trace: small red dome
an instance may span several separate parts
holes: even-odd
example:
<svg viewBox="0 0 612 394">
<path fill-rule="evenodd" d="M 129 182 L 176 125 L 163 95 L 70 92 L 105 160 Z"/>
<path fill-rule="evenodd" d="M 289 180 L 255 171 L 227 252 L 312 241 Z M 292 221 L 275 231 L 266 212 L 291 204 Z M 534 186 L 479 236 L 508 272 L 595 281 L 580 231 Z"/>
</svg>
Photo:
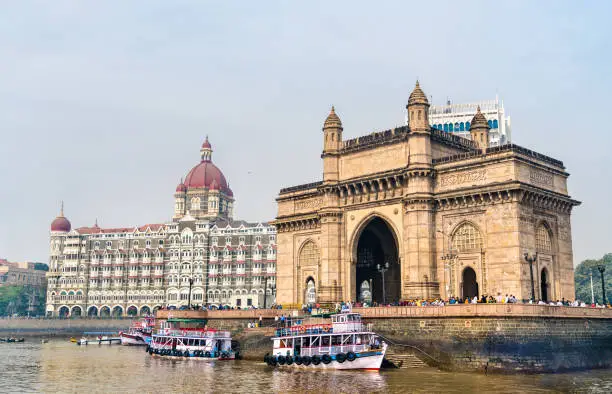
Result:
<svg viewBox="0 0 612 394">
<path fill-rule="evenodd" d="M 218 167 L 214 165 L 211 161 L 203 161 L 195 166 L 187 175 L 184 183 L 187 188 L 210 188 L 214 180 L 220 190 L 224 191 L 228 189 L 226 180 L 223 174 Z"/>
<path fill-rule="evenodd" d="M 202 148 L 206 149 L 210 149 L 212 148 L 210 143 L 208 139 L 208 136 L 206 136 L 206 138 L 202 146 Z"/>
<path fill-rule="evenodd" d="M 187 191 L 187 189 L 186 185 L 182 182 L 180 183 L 179 183 L 176 189 L 176 192 L 183 192 L 183 193 Z"/>
<path fill-rule="evenodd" d="M 58 216 L 51 224 L 51 231 L 64 232 L 69 232 L 71 229 L 71 224 L 68 219 L 63 216 Z"/>
</svg>

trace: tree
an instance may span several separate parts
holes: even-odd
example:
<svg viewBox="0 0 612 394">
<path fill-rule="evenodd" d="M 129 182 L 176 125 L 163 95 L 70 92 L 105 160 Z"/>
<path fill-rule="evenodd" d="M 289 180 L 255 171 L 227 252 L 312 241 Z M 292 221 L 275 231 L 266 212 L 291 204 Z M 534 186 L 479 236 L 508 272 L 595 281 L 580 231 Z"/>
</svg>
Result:
<svg viewBox="0 0 612 394">
<path fill-rule="evenodd" d="M 590 272 L 593 276 L 593 292 L 595 297 L 595 301 L 601 303 L 602 299 L 601 276 L 596 266 L 604 264 L 605 268 L 604 276 L 605 282 L 607 302 L 610 302 L 612 289 L 612 253 L 608 253 L 598 260 L 589 259 L 582 262 L 575 268 L 575 284 L 576 298 L 582 301 L 589 303 L 591 302 L 591 291 Z"/>
</svg>

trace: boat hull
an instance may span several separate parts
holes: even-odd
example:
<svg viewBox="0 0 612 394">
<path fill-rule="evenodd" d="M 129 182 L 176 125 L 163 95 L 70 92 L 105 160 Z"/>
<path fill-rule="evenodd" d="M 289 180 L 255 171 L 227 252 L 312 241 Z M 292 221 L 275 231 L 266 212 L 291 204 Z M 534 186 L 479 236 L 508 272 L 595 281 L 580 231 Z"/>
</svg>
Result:
<svg viewBox="0 0 612 394">
<path fill-rule="evenodd" d="M 121 345 L 128 346 L 146 346 L 147 344 L 143 337 L 141 336 L 124 333 L 122 333 L 120 337 L 121 339 Z"/>
</svg>

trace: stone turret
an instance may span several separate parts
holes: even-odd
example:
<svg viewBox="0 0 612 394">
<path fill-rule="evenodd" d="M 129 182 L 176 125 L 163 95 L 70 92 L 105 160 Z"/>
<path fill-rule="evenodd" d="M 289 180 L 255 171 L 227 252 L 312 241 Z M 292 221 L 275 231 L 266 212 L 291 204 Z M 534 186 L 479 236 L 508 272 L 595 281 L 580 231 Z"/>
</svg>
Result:
<svg viewBox="0 0 612 394">
<path fill-rule="evenodd" d="M 408 103 L 406 107 L 408 115 L 408 121 L 411 132 L 416 133 L 430 133 L 430 128 L 428 120 L 429 103 L 427 98 L 420 86 L 417 79 L 415 87 L 409 97 Z"/>
<path fill-rule="evenodd" d="M 341 121 L 337 114 L 336 115 L 334 106 L 332 106 L 331 110 L 325 121 L 323 126 L 324 142 L 324 147 L 322 156 L 324 169 L 323 172 L 323 178 L 324 182 L 336 182 L 339 178 L 339 155 L 342 145 L 342 133 L 343 129 Z"/>
<path fill-rule="evenodd" d="M 489 145 L 489 133 L 490 127 L 485 117 L 481 111 L 480 106 L 478 106 L 477 111 L 472 120 L 470 124 L 470 132 L 472 140 L 476 143 L 484 154 Z"/>
</svg>

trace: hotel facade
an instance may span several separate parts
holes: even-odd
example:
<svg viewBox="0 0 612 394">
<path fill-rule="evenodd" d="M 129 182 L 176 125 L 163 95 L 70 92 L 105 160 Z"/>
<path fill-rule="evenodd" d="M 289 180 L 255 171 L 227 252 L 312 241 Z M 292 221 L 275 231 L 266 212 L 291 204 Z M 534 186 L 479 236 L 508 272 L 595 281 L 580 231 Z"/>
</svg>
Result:
<svg viewBox="0 0 612 394">
<path fill-rule="evenodd" d="M 60 215 L 51 223 L 49 268 L 46 312 L 47 316 L 109 316 L 146 315 L 163 306 L 211 305 L 242 308 L 270 306 L 274 303 L 276 263 L 276 229 L 267 223 L 253 223 L 233 219 L 234 196 L 223 173 L 212 161 L 212 147 L 207 137 L 200 150 L 201 160 L 176 187 L 173 221 L 135 227 L 117 228 L 102 228 L 97 225 L 73 229 L 62 208 Z"/>
</svg>

